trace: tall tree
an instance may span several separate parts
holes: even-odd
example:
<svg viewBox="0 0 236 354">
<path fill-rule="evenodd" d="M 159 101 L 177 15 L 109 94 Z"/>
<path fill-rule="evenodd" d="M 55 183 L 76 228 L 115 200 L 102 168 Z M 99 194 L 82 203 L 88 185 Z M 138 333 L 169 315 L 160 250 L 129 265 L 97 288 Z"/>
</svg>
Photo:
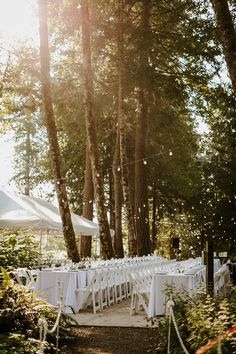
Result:
<svg viewBox="0 0 236 354">
<path fill-rule="evenodd" d="M 25 187 L 24 194 L 28 196 L 30 195 L 30 157 L 31 143 L 30 130 L 28 129 L 27 128 L 26 137 L 25 145 L 26 149 L 26 155 L 25 168 L 25 172 L 24 181 Z"/>
<path fill-rule="evenodd" d="M 150 40 L 149 36 L 150 18 L 150 0 L 144 0 L 142 3 L 142 13 L 141 24 L 143 36 L 142 41 L 142 45 L 140 49 L 140 71 L 142 74 L 141 86 L 139 90 L 139 101 L 140 109 L 137 117 L 135 147 L 135 219 L 137 243 L 137 254 L 140 256 L 149 254 L 151 250 L 150 247 L 150 237 L 149 218 L 148 195 L 147 172 L 146 170 L 147 164 L 145 159 L 147 155 L 147 141 L 148 109 L 148 98 L 149 94 L 147 88 L 146 80 L 148 73 L 149 62 L 148 61 L 148 52 Z"/>
<path fill-rule="evenodd" d="M 115 239 L 114 246 L 116 255 L 119 259 L 124 257 L 124 252 L 122 238 L 122 190 L 121 179 L 120 156 L 120 141 L 119 130 L 117 126 L 116 133 L 116 139 L 114 156 L 113 161 L 113 168 L 114 190 L 115 212 Z"/>
<path fill-rule="evenodd" d="M 84 217 L 90 220 L 94 219 L 93 218 L 93 208 L 94 192 L 92 176 L 91 165 L 89 153 L 88 146 L 86 148 L 86 165 L 85 170 L 84 187 L 83 208 L 83 213 L 82 211 L 83 217 Z M 80 243 L 79 248 L 81 258 L 82 257 L 91 257 L 92 236 L 85 236 L 81 235 L 80 238 Z"/>
<path fill-rule="evenodd" d="M 44 107 L 44 113 L 45 123 L 47 130 L 49 143 L 49 147 L 51 155 L 55 177 L 55 185 L 63 228 L 63 232 L 68 256 L 72 261 L 77 262 L 79 261 L 79 256 L 76 244 L 75 235 L 72 222 L 71 217 L 65 184 L 65 179 L 62 174 L 61 167 L 60 149 L 58 143 L 57 132 L 54 115 L 51 90 L 50 69 L 49 49 L 48 38 L 47 13 L 47 0 L 38 0 L 39 12 L 40 49 L 41 79 L 42 91 L 42 95 Z"/>
<path fill-rule="evenodd" d="M 91 24 L 94 29 L 92 40 L 95 94 L 94 95 L 95 105 L 94 112 L 97 122 L 96 128 L 99 144 L 99 157 L 103 171 L 107 170 L 111 171 L 113 134 L 112 125 L 114 113 L 117 109 L 117 72 L 122 68 L 121 104 L 119 110 L 122 114 L 120 129 L 120 142 L 123 138 L 122 174 L 129 166 L 129 175 L 125 173 L 126 183 L 123 183 L 123 190 L 127 189 L 128 193 L 124 197 L 125 206 L 128 205 L 126 197 L 130 192 L 134 206 L 133 182 L 134 178 L 134 140 L 137 115 L 141 113 L 141 106 L 138 94 L 143 89 L 144 97 L 148 103 L 148 117 L 149 121 L 148 142 L 148 156 L 146 168 L 148 168 L 148 191 L 150 200 L 154 193 L 153 182 L 157 184 L 157 201 L 149 206 L 156 211 L 158 225 L 165 213 L 174 214 L 189 193 L 194 183 L 192 169 L 193 156 L 195 151 L 192 119 L 187 111 L 193 107 L 192 102 L 196 96 L 196 83 L 199 88 L 207 89 L 207 81 L 211 74 L 207 60 L 215 56 L 218 46 L 206 43 L 214 37 L 211 17 L 206 16 L 202 1 L 187 0 L 159 1 L 151 1 L 151 17 L 150 35 L 143 41 L 143 28 L 140 24 L 143 5 L 142 1 L 124 1 L 122 27 L 124 53 L 118 57 L 117 44 L 118 29 L 117 24 L 117 1 L 92 1 Z M 53 105 L 63 162 L 63 174 L 66 174 L 67 185 L 70 189 L 70 203 L 76 212 L 82 212 L 85 163 L 85 143 L 84 114 L 82 102 L 82 53 L 78 50 L 81 38 L 81 23 L 78 19 L 78 1 L 65 0 L 47 2 L 54 16 L 50 16 L 50 27 L 53 31 L 51 51 L 55 50 L 52 54 L 53 78 L 52 85 L 54 101 Z M 8 69 L 3 94 L 6 98 L 6 107 L 9 101 L 5 91 L 8 86 L 10 95 L 20 83 L 25 93 L 24 76 L 26 83 L 29 77 L 28 67 L 30 63 L 37 65 L 37 61 L 32 61 L 34 49 L 27 56 L 25 50 L 21 50 L 18 55 L 26 57 L 19 67 L 19 81 L 13 73 L 14 84 L 10 87 Z M 48 159 L 43 157 L 44 149 L 40 149 L 38 169 L 46 180 L 53 178 Z M 104 173 L 105 204 L 111 203 L 111 179 L 108 173 Z M 132 207 L 131 211 L 122 230 L 133 229 Z M 148 66 L 141 65 L 141 51 L 148 56 Z M 129 237 L 129 251 L 135 244 L 135 237 Z M 42 144 L 42 140 L 39 135 L 42 130 L 37 128 L 37 136 Z M 20 99 L 14 99 L 18 110 Z M 22 158 L 18 158 L 22 172 Z M 151 98 L 145 94 L 151 91 Z M 31 135 L 32 143 L 36 140 Z M 37 91 L 38 81 L 34 87 Z"/>
<path fill-rule="evenodd" d="M 102 171 L 101 173 L 101 167 L 99 161 L 98 148 L 96 130 L 96 122 L 93 109 L 93 76 L 91 58 L 90 33 L 90 25 L 88 1 L 86 0 L 82 0 L 81 3 L 82 31 L 83 62 L 84 89 L 85 103 L 85 115 L 87 139 L 91 164 L 97 212 L 100 234 L 101 252 L 103 259 L 109 259 L 113 257 L 113 252 L 112 243 L 105 204 Z"/>
<path fill-rule="evenodd" d="M 233 89 L 236 98 L 236 34 L 233 21 L 232 16 L 229 9 L 229 5 L 227 0 L 211 0 L 216 15 L 216 19 L 220 37 L 223 48 L 223 51 L 227 66 Z"/>
<path fill-rule="evenodd" d="M 126 211 L 126 215 L 128 234 L 128 239 L 129 255 L 133 256 L 137 254 L 134 218 L 131 198 L 131 194 L 129 172 L 127 157 L 127 129 L 128 125 L 127 120 L 127 116 L 124 107 L 124 75 L 125 77 L 124 68 L 124 37 L 123 33 L 124 29 L 124 0 L 119 0 L 119 5 L 118 12 L 119 16 L 118 27 L 118 89 L 118 129 L 117 136 L 119 136 L 120 146 L 121 175 L 122 183 L 122 187 Z"/>
</svg>

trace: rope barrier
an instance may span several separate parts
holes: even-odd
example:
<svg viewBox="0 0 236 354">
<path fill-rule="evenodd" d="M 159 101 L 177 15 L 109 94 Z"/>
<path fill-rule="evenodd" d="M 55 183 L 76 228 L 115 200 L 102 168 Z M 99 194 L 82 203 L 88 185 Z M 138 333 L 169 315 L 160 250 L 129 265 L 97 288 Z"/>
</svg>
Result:
<svg viewBox="0 0 236 354">
<path fill-rule="evenodd" d="M 169 316 L 169 320 L 168 333 L 168 343 L 167 350 L 167 354 L 170 354 L 170 345 L 171 331 L 171 316 Z"/>
<path fill-rule="evenodd" d="M 55 332 L 57 329 L 56 340 L 56 353 L 58 353 L 59 333 L 59 325 L 63 307 L 63 303 L 62 298 L 63 300 L 63 293 L 62 295 L 63 290 L 62 286 L 63 282 L 59 282 L 58 285 L 59 300 L 58 301 L 58 312 L 56 320 L 51 330 L 48 329 L 48 324 L 45 318 L 43 317 L 39 318 L 38 323 L 38 324 L 40 331 L 39 337 L 40 341 L 40 345 L 39 350 L 35 353 L 38 354 L 44 354 L 45 345 L 47 334 L 51 334 Z"/>
<path fill-rule="evenodd" d="M 169 324 L 168 341 L 168 345 L 167 354 L 171 353 L 170 352 L 170 332 L 171 320 L 172 320 L 174 325 L 177 336 L 179 340 L 181 346 L 185 354 L 189 354 L 189 353 L 184 345 L 184 344 L 180 335 L 177 325 L 174 315 L 173 309 L 174 303 L 172 299 L 171 299 L 167 302 L 166 307 L 166 313 L 169 317 Z"/>
<path fill-rule="evenodd" d="M 170 354 L 170 333 L 171 321 L 172 319 L 175 329 L 175 330 L 181 346 L 185 354 L 189 354 L 189 353 L 184 345 L 184 344 L 180 335 L 176 321 L 174 315 L 173 309 L 174 303 L 172 299 L 171 299 L 167 302 L 166 307 L 166 315 L 169 316 L 169 320 L 168 339 L 168 343 L 167 354 Z M 222 334 L 218 335 L 218 336 L 196 351 L 196 354 L 203 354 L 205 353 L 214 346 L 217 345 L 217 352 L 221 354 L 221 345 L 222 339 L 227 338 L 225 337 L 230 336 L 235 333 L 236 333 L 236 326 L 234 326 L 226 331 Z"/>
<path fill-rule="evenodd" d="M 180 335 L 177 325 L 174 315 L 172 308 L 171 310 L 171 317 L 176 331 L 179 341 L 184 352 L 184 353 L 189 354 L 189 353 L 184 345 L 184 344 Z"/>
</svg>

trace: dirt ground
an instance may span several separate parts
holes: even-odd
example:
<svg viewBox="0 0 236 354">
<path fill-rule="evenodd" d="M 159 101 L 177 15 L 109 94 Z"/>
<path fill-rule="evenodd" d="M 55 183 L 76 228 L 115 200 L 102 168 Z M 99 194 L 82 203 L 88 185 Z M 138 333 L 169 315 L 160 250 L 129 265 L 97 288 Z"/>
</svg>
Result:
<svg viewBox="0 0 236 354">
<path fill-rule="evenodd" d="M 84 353 L 93 354 L 142 354 L 147 353 L 151 354 L 158 353 L 155 348 L 156 341 L 158 334 L 156 328 L 113 327 L 78 327 L 74 329 L 76 333 L 76 337 L 75 341 L 68 343 L 66 348 L 62 349 L 61 353 L 66 354 L 80 354 Z"/>
</svg>

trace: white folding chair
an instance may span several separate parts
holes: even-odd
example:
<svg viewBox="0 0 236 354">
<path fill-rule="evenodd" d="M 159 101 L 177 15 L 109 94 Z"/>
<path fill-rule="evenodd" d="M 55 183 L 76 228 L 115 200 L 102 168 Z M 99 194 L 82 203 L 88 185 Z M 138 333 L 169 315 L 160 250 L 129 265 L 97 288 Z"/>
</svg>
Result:
<svg viewBox="0 0 236 354">
<path fill-rule="evenodd" d="M 115 298 L 115 302 L 117 303 L 122 300 L 122 295 L 121 282 L 121 278 L 119 269 L 115 269 L 117 270 L 114 270 L 114 288 Z"/>
<path fill-rule="evenodd" d="M 127 283 L 126 274 L 123 268 L 122 267 L 118 269 L 120 274 L 120 281 L 121 287 L 120 285 L 121 296 L 121 300 L 126 299 L 127 297 Z"/>
<path fill-rule="evenodd" d="M 29 283 L 27 285 L 28 288 L 32 291 L 36 290 L 35 289 L 36 281 L 38 276 L 39 270 L 37 269 L 27 269 L 27 273 L 29 278 Z"/>
<path fill-rule="evenodd" d="M 109 269 L 109 271 L 107 273 L 107 292 L 108 306 L 110 306 L 115 303 L 115 282 L 114 271 L 113 269 Z"/>
<path fill-rule="evenodd" d="M 77 313 L 80 309 L 85 308 L 92 304 L 94 314 L 97 310 L 101 311 L 101 304 L 100 283 L 100 273 L 95 273 L 92 277 L 88 285 L 85 287 L 80 288 L 76 289 L 76 294 L 77 292 L 79 307 L 78 305 L 75 311 Z M 82 297 L 82 302 L 81 300 Z"/>
<path fill-rule="evenodd" d="M 103 271 L 99 273 L 100 275 L 99 283 L 100 291 L 100 302 L 101 310 L 108 305 L 108 271 Z"/>
<path fill-rule="evenodd" d="M 142 306 L 147 315 L 148 313 L 148 306 L 150 295 L 150 288 L 149 284 L 145 284 L 139 273 L 130 273 L 129 276 L 131 285 L 132 285 L 131 297 L 131 301 L 130 314 L 132 315 L 136 313 L 140 308 Z"/>
<path fill-rule="evenodd" d="M 12 272 L 12 273 L 15 279 L 18 284 L 26 286 L 30 283 L 30 279 L 28 274 L 26 270 L 27 269 L 17 269 L 13 271 Z"/>
</svg>

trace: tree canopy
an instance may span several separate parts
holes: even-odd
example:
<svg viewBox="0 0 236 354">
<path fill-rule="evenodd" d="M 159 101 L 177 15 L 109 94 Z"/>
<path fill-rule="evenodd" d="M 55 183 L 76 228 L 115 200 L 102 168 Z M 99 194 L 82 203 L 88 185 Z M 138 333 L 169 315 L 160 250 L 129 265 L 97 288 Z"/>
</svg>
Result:
<svg viewBox="0 0 236 354">
<path fill-rule="evenodd" d="M 200 254 L 202 240 L 214 238 L 216 251 L 228 251 L 230 255 L 235 253 L 236 166 L 235 145 L 236 124 L 235 117 L 235 99 L 232 80 L 225 79 L 229 64 L 224 49 L 228 38 L 223 37 L 215 12 L 218 1 L 187 0 L 159 1 L 124 0 L 114 1 L 56 0 L 48 3 L 49 49 L 50 53 L 52 101 L 61 160 L 61 166 L 70 205 L 74 212 L 82 213 L 84 204 L 96 202 L 96 212 L 98 216 L 104 204 L 103 217 L 98 221 L 105 235 L 101 239 L 104 258 L 123 255 L 122 246 L 127 253 L 141 255 L 168 249 L 172 237 L 180 237 L 183 257 Z M 54 181 L 55 168 L 50 161 L 40 87 L 40 50 L 24 43 L 14 49 L 14 53 L 10 53 L 7 62 L 1 63 L 1 126 L 14 131 L 15 146 L 15 180 L 21 193 L 31 193 L 37 186 Z M 94 197 L 90 200 L 85 199 L 86 163 L 86 151 L 88 146 L 93 175 Z M 109 215 L 110 226 L 116 230 L 113 251 L 109 250 L 109 228 L 103 227 L 105 215 Z M 229 8 L 234 32 L 235 7 L 233 1 Z M 91 47 L 89 72 L 85 59 L 89 43 Z M 209 131 L 203 133 L 199 131 L 199 122 L 205 122 Z M 96 135 L 96 145 L 88 132 L 91 127 Z M 90 39 L 85 37 L 85 24 L 89 26 Z M 84 22 L 85 7 L 88 11 L 89 19 Z"/>
</svg>

